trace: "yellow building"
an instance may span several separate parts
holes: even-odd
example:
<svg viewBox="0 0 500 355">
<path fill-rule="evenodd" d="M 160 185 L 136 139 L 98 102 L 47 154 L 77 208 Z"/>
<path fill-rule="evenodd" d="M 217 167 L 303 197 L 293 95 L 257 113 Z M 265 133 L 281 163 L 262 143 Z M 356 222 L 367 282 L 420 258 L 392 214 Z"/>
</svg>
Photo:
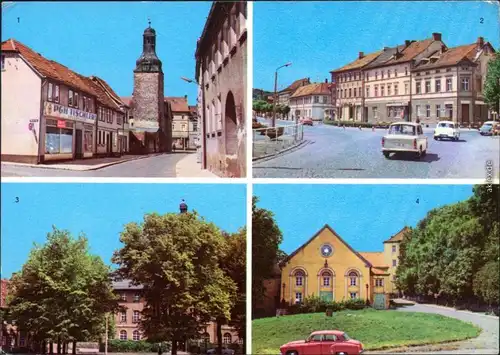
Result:
<svg viewBox="0 0 500 355">
<path fill-rule="evenodd" d="M 318 296 L 326 300 L 340 301 L 350 299 L 360 299 L 367 300 L 377 308 L 387 308 L 391 294 L 397 293 L 394 283 L 394 277 L 398 262 L 400 244 L 407 230 L 407 226 L 384 242 L 384 252 L 358 252 L 351 248 L 330 226 L 326 225 L 304 244 L 288 256 L 281 264 L 281 299 L 289 304 L 301 303 L 306 297 Z"/>
</svg>

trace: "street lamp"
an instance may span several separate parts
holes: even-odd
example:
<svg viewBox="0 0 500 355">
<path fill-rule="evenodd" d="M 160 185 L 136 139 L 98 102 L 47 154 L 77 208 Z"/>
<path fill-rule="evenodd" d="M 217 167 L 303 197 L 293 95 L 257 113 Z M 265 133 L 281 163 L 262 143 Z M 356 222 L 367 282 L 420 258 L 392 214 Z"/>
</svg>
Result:
<svg viewBox="0 0 500 355">
<path fill-rule="evenodd" d="M 275 72 L 275 78 L 274 91 L 273 110 L 272 127 L 276 127 L 276 121 L 275 123 L 276 117 L 275 119 L 276 114 L 276 110 L 277 94 L 277 86 L 278 74 L 278 70 L 284 67 L 287 67 L 292 65 L 291 61 L 277 68 Z"/>
<path fill-rule="evenodd" d="M 198 142 L 196 142 L 197 158 L 199 163 L 200 162 L 201 163 L 201 153 L 200 149 L 201 147 L 200 140 L 201 142 L 200 136 L 202 136 L 200 133 L 200 125 L 201 127 L 199 120 L 199 116 L 197 120 L 198 121 L 197 134 L 197 138 Z M 188 83 L 190 83 L 197 84 L 195 80 L 184 77 L 180 77 L 180 79 Z M 188 123 L 188 141 L 189 139 L 189 121 Z M 204 110 L 202 105 L 202 112 L 204 115 Z M 185 148 L 185 143 L 184 145 L 184 150 Z M 204 128 L 204 123 L 203 126 Z"/>
</svg>

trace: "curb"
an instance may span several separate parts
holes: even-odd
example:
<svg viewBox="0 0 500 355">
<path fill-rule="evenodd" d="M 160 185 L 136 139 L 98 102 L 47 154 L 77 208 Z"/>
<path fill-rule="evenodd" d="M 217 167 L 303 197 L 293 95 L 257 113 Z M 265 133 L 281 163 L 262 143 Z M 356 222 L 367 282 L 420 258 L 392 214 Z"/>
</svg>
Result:
<svg viewBox="0 0 500 355">
<path fill-rule="evenodd" d="M 308 140 L 304 140 L 299 143 L 295 145 L 282 150 L 273 154 L 270 154 L 255 158 L 252 159 L 252 162 L 256 162 L 265 161 L 272 159 L 280 155 L 288 152 L 294 149 L 298 149 L 307 144 L 311 142 Z"/>
<path fill-rule="evenodd" d="M 422 305 L 435 308 L 453 311 L 463 313 L 465 313 L 478 316 L 491 318 L 492 319 L 500 319 L 498 318 L 500 317 L 491 315 L 480 313 L 464 310 L 459 310 L 455 308 L 437 305 L 422 303 L 415 303 L 418 305 Z"/>
<path fill-rule="evenodd" d="M 8 164 L 11 162 L 1 162 L 4 164 L 15 166 L 20 166 L 32 168 L 37 168 L 57 170 L 74 171 L 92 171 L 119 164 L 131 161 L 143 159 L 151 157 L 160 156 L 158 155 L 169 154 L 167 153 L 156 153 L 156 154 L 137 157 L 123 160 L 107 163 L 101 164 L 94 167 L 82 169 L 73 169 L 65 167 L 63 168 L 52 165 L 36 164 L 38 165 L 26 164 L 15 164 L 17 163 Z M 77 166 L 79 165 L 74 165 Z"/>
</svg>

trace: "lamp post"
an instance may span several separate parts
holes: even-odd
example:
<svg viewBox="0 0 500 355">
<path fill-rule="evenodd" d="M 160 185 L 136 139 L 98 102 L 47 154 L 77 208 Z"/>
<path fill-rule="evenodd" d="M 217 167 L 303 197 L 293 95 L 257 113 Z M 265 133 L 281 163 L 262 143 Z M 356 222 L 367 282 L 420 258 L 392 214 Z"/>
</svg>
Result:
<svg viewBox="0 0 500 355">
<path fill-rule="evenodd" d="M 273 105 L 273 112 L 272 123 L 272 127 L 276 127 L 276 112 L 277 92 L 277 88 L 278 74 L 278 70 L 284 67 L 287 67 L 291 65 L 293 63 L 289 62 L 277 68 L 275 72 L 274 94 Z"/>
</svg>

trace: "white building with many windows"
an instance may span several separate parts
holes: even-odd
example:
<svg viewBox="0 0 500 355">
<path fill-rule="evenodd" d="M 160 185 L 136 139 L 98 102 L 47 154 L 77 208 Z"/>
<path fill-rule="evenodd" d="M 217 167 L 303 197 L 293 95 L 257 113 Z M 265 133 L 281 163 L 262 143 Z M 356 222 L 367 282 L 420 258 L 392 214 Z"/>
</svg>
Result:
<svg viewBox="0 0 500 355">
<path fill-rule="evenodd" d="M 332 118 L 334 108 L 332 102 L 332 98 L 330 88 L 330 84 L 325 81 L 325 83 L 315 83 L 300 87 L 296 90 L 289 100 L 290 112 L 294 119 L 297 120 L 303 118 L 310 118 L 313 120 L 321 120 Z"/>
</svg>

